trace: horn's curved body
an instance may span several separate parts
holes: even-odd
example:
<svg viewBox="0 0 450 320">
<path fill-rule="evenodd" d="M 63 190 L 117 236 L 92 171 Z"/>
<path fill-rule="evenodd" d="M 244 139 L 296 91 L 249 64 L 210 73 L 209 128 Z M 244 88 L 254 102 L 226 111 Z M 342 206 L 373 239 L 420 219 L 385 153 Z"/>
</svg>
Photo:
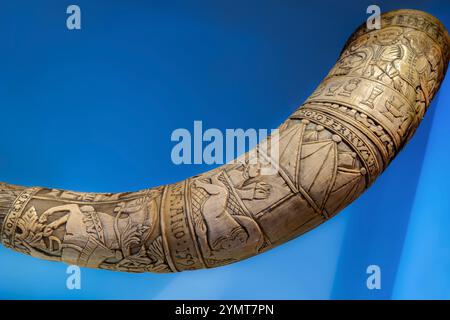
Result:
<svg viewBox="0 0 450 320">
<path fill-rule="evenodd" d="M 381 173 L 413 134 L 444 77 L 450 55 L 448 34 L 440 22 L 431 15 L 416 10 L 398 10 L 382 15 L 380 30 L 367 30 L 365 25 L 359 28 L 347 42 L 337 63 L 311 96 L 279 128 L 279 156 L 276 174 L 262 175 L 261 165 L 250 162 L 229 164 L 178 183 L 136 192 L 112 194 L 82 193 L 37 187 L 27 188 L 0 183 L 0 213 L 1 241 L 5 246 L 36 257 L 88 267 L 131 272 L 172 272 L 220 266 L 255 255 L 308 231 L 330 218 L 359 196 Z"/>
</svg>

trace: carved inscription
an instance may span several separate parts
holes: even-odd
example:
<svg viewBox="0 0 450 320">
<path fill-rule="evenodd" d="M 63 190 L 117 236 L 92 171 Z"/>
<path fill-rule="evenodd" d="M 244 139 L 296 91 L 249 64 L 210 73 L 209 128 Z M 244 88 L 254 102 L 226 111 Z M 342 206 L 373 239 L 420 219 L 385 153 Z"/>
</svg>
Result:
<svg viewBox="0 0 450 320">
<path fill-rule="evenodd" d="M 167 244 L 168 250 L 170 253 L 170 258 L 177 271 L 194 269 L 202 267 L 203 265 L 196 251 L 193 241 L 193 236 L 190 230 L 186 202 L 186 183 L 178 183 L 167 186 L 163 197 L 162 217 L 163 221 L 163 236 Z"/>
</svg>

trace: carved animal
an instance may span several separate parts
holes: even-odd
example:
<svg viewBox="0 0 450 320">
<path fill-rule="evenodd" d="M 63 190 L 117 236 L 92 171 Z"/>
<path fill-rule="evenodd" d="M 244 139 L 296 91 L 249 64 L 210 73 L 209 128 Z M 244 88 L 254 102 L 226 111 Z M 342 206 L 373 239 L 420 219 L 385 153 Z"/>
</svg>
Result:
<svg viewBox="0 0 450 320">
<path fill-rule="evenodd" d="M 279 158 L 261 151 L 261 146 L 238 161 L 177 183 L 135 192 L 112 194 L 84 193 L 36 187 L 23 187 L 0 183 L 0 238 L 2 244 L 12 249 L 41 258 L 103 269 L 133 272 L 172 272 L 214 267 L 250 257 L 300 235 L 328 220 L 358 197 L 379 176 L 414 133 L 444 77 L 450 57 L 450 38 L 443 25 L 433 16 L 417 10 L 399 10 L 385 13 L 381 16 L 381 30 L 368 30 L 364 24 L 356 30 L 347 42 L 336 65 L 309 98 L 279 128 L 279 134 L 269 138 L 270 142 L 278 142 Z M 263 155 L 264 164 L 250 162 Z"/>
</svg>

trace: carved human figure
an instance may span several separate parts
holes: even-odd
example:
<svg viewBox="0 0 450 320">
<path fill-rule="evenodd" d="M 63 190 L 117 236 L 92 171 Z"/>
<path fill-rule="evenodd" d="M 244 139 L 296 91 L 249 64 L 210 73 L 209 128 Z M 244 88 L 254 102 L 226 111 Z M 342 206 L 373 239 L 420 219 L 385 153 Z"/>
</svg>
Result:
<svg viewBox="0 0 450 320">
<path fill-rule="evenodd" d="M 89 267 L 97 267 L 106 260 L 110 259 L 116 262 L 131 254 L 131 247 L 145 241 L 148 228 L 148 220 L 151 213 L 147 212 L 143 198 L 139 198 L 128 202 L 119 203 L 115 209 L 116 216 L 98 211 L 91 205 L 66 204 L 50 208 L 41 214 L 39 221 L 46 222 L 54 217 L 61 216 L 50 223 L 44 224 L 42 235 L 59 243 L 58 247 L 40 246 L 34 250 L 38 249 L 48 251 L 56 256 L 60 250 L 61 261 Z M 61 240 L 53 234 L 62 226 L 64 233 Z"/>
<path fill-rule="evenodd" d="M 232 249 L 240 247 L 244 255 L 251 251 L 255 253 L 262 243 L 262 234 L 256 222 L 251 218 L 243 215 L 235 214 L 230 212 L 228 203 L 230 199 L 230 190 L 220 177 L 225 172 L 219 172 L 211 177 L 209 181 L 205 180 L 196 180 L 193 185 L 204 190 L 210 195 L 204 202 L 201 207 L 205 223 L 204 228 L 199 230 L 206 236 L 200 238 L 208 240 L 200 245 L 206 251 L 207 255 L 218 259 L 237 258 L 234 251 Z M 233 185 L 234 190 L 242 200 L 263 199 L 267 198 L 270 193 L 270 186 L 264 182 L 249 182 L 249 180 L 256 178 L 260 173 L 259 165 L 245 165 L 243 170 L 233 169 L 227 172 L 227 177 Z M 231 256 L 229 252 L 234 252 Z"/>
</svg>

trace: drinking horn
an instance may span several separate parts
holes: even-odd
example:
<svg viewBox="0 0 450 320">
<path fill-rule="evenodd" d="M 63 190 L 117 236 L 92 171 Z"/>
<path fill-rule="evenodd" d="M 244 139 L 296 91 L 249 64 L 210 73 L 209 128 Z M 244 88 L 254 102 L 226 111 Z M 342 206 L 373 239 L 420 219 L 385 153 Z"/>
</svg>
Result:
<svg viewBox="0 0 450 320">
<path fill-rule="evenodd" d="M 181 182 L 134 192 L 114 193 L 84 193 L 55 189 L 0 184 L 0 220 L 2 244 L 17 251 L 40 258 L 88 267 L 129 272 L 173 272 L 214 267 L 238 261 L 262 252 L 300 235 L 329 219 L 358 197 L 383 171 L 414 133 L 443 79 L 450 56 L 450 39 L 443 25 L 431 15 L 417 10 L 397 10 L 381 15 L 380 29 L 368 29 L 365 24 L 358 28 L 346 43 L 336 64 L 308 99 L 279 128 L 278 134 L 268 138 L 266 151 L 259 146 L 236 161 Z M 273 157 L 271 151 L 276 149 L 279 156 Z M 276 140 L 276 148 L 271 143 Z"/>
</svg>

